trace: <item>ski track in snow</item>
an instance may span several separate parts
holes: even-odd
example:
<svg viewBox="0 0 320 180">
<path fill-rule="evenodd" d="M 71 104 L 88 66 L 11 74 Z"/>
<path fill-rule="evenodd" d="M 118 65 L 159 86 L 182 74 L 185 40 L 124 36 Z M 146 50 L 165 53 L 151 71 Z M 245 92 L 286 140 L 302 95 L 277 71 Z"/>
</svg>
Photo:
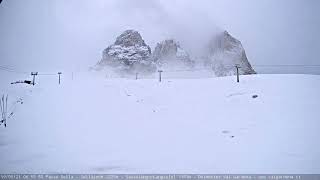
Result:
<svg viewBox="0 0 320 180">
<path fill-rule="evenodd" d="M 298 173 L 320 173 L 320 147 L 317 139 L 320 113 L 318 109 L 320 105 L 320 76 L 306 75 L 265 75 L 241 76 L 240 83 L 235 83 L 235 77 L 197 79 L 165 79 L 160 83 L 155 79 L 132 80 L 128 79 L 104 79 L 87 75 L 72 81 L 63 77 L 61 86 L 54 81 L 41 78 L 36 86 L 22 85 L 8 85 L 12 79 L 4 79 L 1 83 L 0 92 L 9 94 L 9 100 L 13 114 L 8 120 L 6 128 L 0 126 L 0 173 Z M 257 98 L 251 97 L 258 94 Z"/>
</svg>

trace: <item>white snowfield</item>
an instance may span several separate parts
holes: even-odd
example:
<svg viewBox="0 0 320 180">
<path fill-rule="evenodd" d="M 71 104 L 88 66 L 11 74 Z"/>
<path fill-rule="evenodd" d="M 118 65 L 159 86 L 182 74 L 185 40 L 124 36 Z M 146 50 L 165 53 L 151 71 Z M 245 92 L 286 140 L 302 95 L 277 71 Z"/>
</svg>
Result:
<svg viewBox="0 0 320 180">
<path fill-rule="evenodd" d="M 37 77 L 35 86 L 18 84 L 10 85 L 11 80 L 22 80 L 18 78 L 9 78 L 12 74 L 1 75 L 0 94 L 9 94 L 9 108 L 13 115 L 8 119 L 7 128 L 0 126 L 0 173 L 316 173 L 320 174 L 320 76 L 312 75 L 262 75 L 240 76 L 240 83 L 236 83 L 236 77 L 196 79 L 165 79 L 160 83 L 155 79 L 108 79 L 91 76 L 76 77 L 73 81 L 68 77 L 62 76 L 62 84 L 58 85 L 57 77 L 41 76 Z M 258 94 L 257 98 L 251 97 Z"/>
</svg>

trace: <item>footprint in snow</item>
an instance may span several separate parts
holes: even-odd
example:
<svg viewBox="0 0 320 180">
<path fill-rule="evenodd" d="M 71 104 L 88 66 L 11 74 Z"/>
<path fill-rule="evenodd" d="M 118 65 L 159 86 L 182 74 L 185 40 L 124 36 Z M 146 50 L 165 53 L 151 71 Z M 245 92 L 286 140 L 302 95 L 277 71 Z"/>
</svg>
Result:
<svg viewBox="0 0 320 180">
<path fill-rule="evenodd" d="M 231 132 L 229 131 L 225 130 L 221 132 L 224 134 L 229 134 Z M 233 138 L 236 136 L 232 135 L 228 137 Z"/>
<path fill-rule="evenodd" d="M 227 96 L 225 97 L 229 98 L 234 96 L 238 96 L 248 94 L 245 92 L 240 92 L 238 93 L 234 93 L 230 94 Z"/>
<path fill-rule="evenodd" d="M 135 101 L 137 102 L 143 102 L 145 100 L 141 99 L 139 100 Z"/>
</svg>

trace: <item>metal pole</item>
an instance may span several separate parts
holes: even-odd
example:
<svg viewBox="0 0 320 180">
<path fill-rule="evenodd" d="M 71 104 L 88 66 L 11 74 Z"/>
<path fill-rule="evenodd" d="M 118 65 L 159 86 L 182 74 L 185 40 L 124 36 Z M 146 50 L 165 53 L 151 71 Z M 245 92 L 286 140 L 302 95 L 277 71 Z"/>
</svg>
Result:
<svg viewBox="0 0 320 180">
<path fill-rule="evenodd" d="M 35 76 L 38 75 L 38 72 L 31 72 L 32 77 L 33 75 L 33 80 L 32 84 L 35 85 Z"/>
<path fill-rule="evenodd" d="M 161 70 L 157 71 L 159 72 L 159 81 L 160 83 L 162 79 L 161 74 L 163 71 Z"/>
<path fill-rule="evenodd" d="M 59 79 L 59 85 L 60 83 L 60 75 L 63 73 L 59 72 L 58 71 Z"/>
<path fill-rule="evenodd" d="M 236 67 L 237 75 L 237 81 L 239 84 L 239 68 L 241 68 L 237 65 L 234 67 Z"/>
</svg>

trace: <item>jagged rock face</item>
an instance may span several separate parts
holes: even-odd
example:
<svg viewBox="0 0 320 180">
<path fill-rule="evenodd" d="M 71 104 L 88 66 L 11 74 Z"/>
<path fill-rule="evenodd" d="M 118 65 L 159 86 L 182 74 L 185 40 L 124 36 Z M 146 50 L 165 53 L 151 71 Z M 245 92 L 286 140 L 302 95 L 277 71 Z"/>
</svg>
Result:
<svg viewBox="0 0 320 180">
<path fill-rule="evenodd" d="M 131 30 L 127 30 L 117 37 L 115 43 L 107 48 L 103 51 L 102 60 L 98 64 L 99 67 L 108 65 L 116 68 L 120 71 L 128 72 L 143 71 L 148 71 L 154 69 L 153 64 L 150 58 L 151 56 L 151 49 L 145 42 L 142 38 L 138 31 Z"/>
<path fill-rule="evenodd" d="M 236 74 L 236 70 L 235 65 L 240 65 L 239 73 L 243 75 L 252 74 L 256 74 L 256 73 L 251 66 L 248 60 L 244 49 L 240 41 L 231 36 L 227 31 L 223 32 L 212 39 L 209 45 L 209 52 L 207 64 L 208 65 L 212 66 L 213 70 L 217 76 L 223 76 L 232 75 Z"/>
<path fill-rule="evenodd" d="M 119 36 L 117 38 L 114 44 L 114 45 L 118 45 L 126 47 L 134 46 L 147 47 L 150 49 L 146 44 L 139 33 L 139 32 L 132 30 L 127 30 L 124 32 Z"/>
<path fill-rule="evenodd" d="M 190 58 L 189 54 L 184 50 L 181 47 L 178 42 L 175 41 L 171 39 L 169 40 L 165 40 L 157 44 L 153 53 L 152 58 L 153 56 L 153 61 L 161 68 L 168 68 L 176 66 L 186 66 L 191 67 L 193 66 L 193 62 Z"/>
</svg>

